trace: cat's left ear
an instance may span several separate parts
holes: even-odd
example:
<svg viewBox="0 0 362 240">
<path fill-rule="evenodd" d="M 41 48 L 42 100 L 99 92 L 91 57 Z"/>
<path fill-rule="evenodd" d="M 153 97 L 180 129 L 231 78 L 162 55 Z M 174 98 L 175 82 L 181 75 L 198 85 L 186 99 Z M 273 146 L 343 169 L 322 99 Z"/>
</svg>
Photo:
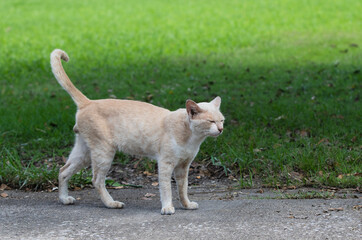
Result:
<svg viewBox="0 0 362 240">
<path fill-rule="evenodd" d="M 212 104 L 219 109 L 221 104 L 221 98 L 218 96 L 210 102 Z"/>
</svg>

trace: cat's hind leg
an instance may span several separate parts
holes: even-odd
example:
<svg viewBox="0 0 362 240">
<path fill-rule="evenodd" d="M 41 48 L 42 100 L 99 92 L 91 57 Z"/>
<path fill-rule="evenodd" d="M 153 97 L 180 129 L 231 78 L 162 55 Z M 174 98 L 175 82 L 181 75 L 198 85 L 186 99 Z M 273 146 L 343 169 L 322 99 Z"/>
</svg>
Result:
<svg viewBox="0 0 362 240">
<path fill-rule="evenodd" d="M 102 201 L 106 207 L 111 208 L 123 208 L 124 203 L 112 200 L 113 199 L 108 192 L 105 186 L 105 181 L 106 175 L 110 168 L 115 154 L 115 150 L 110 147 L 104 146 L 98 146 L 96 149 L 92 150 L 91 155 L 92 161 L 93 177 L 92 181 L 94 186 L 100 195 Z"/>
<path fill-rule="evenodd" d="M 198 205 L 196 202 L 192 202 L 189 200 L 187 192 L 188 188 L 188 179 L 189 165 L 191 165 L 187 162 L 183 162 L 181 163 L 175 167 L 174 173 L 177 184 L 177 186 L 179 194 L 180 201 L 184 208 L 189 210 L 193 210 L 198 209 Z"/>
<path fill-rule="evenodd" d="M 67 205 L 70 204 L 74 204 L 75 200 L 74 198 L 68 195 L 68 182 L 71 177 L 81 169 L 90 165 L 90 159 L 89 150 L 86 144 L 83 139 L 80 135 L 76 135 L 75 145 L 72 150 L 65 165 L 60 169 L 59 176 L 58 181 L 59 179 L 59 198 L 62 203 Z"/>
</svg>

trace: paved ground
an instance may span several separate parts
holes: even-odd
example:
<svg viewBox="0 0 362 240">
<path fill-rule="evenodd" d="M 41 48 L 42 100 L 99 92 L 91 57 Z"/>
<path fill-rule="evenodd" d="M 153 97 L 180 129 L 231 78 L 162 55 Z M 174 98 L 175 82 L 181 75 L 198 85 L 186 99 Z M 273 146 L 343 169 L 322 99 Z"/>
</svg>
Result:
<svg viewBox="0 0 362 240">
<path fill-rule="evenodd" d="M 175 200 L 176 214 L 171 216 L 160 216 L 160 203 L 157 188 L 143 189 L 126 189 L 110 190 L 113 197 L 126 203 L 125 208 L 121 210 L 104 208 L 93 189 L 71 192 L 78 200 L 74 206 L 65 206 L 60 204 L 57 199 L 57 192 L 26 192 L 11 190 L 1 192 L 8 194 L 8 198 L 0 197 L 0 239 L 151 239 L 362 239 L 362 216 L 360 207 L 362 203 L 361 194 L 357 193 L 342 192 L 339 196 L 345 198 L 297 200 L 293 199 L 279 199 L 281 195 L 270 190 L 261 193 L 257 190 L 228 191 L 221 188 L 216 189 L 212 188 L 190 188 L 191 199 L 198 201 L 200 209 L 195 211 L 189 211 L 181 209 Z M 145 197 L 146 193 L 151 193 L 151 197 Z"/>
</svg>

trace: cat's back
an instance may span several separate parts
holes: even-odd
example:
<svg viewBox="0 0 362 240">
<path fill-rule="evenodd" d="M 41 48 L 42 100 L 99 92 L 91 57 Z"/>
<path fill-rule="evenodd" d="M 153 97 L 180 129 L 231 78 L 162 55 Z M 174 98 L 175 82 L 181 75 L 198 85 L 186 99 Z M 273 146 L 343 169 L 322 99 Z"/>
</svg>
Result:
<svg viewBox="0 0 362 240">
<path fill-rule="evenodd" d="M 109 118 L 117 116 L 129 117 L 134 118 L 143 118 L 141 117 L 149 118 L 153 116 L 157 116 L 159 117 L 167 115 L 170 111 L 164 108 L 159 107 L 151 104 L 139 101 L 129 100 L 107 99 L 100 100 L 92 100 L 90 104 L 82 109 L 78 110 L 78 115 L 95 115 L 102 118 Z"/>
</svg>

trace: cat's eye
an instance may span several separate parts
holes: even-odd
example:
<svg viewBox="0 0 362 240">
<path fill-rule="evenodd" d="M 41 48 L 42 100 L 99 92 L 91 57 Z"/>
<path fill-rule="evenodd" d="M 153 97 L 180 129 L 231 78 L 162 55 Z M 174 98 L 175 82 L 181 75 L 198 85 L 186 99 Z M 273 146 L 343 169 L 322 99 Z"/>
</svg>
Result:
<svg viewBox="0 0 362 240">
<path fill-rule="evenodd" d="M 214 123 L 216 122 L 212 120 L 208 120 L 208 122 L 213 123 Z"/>
</svg>

